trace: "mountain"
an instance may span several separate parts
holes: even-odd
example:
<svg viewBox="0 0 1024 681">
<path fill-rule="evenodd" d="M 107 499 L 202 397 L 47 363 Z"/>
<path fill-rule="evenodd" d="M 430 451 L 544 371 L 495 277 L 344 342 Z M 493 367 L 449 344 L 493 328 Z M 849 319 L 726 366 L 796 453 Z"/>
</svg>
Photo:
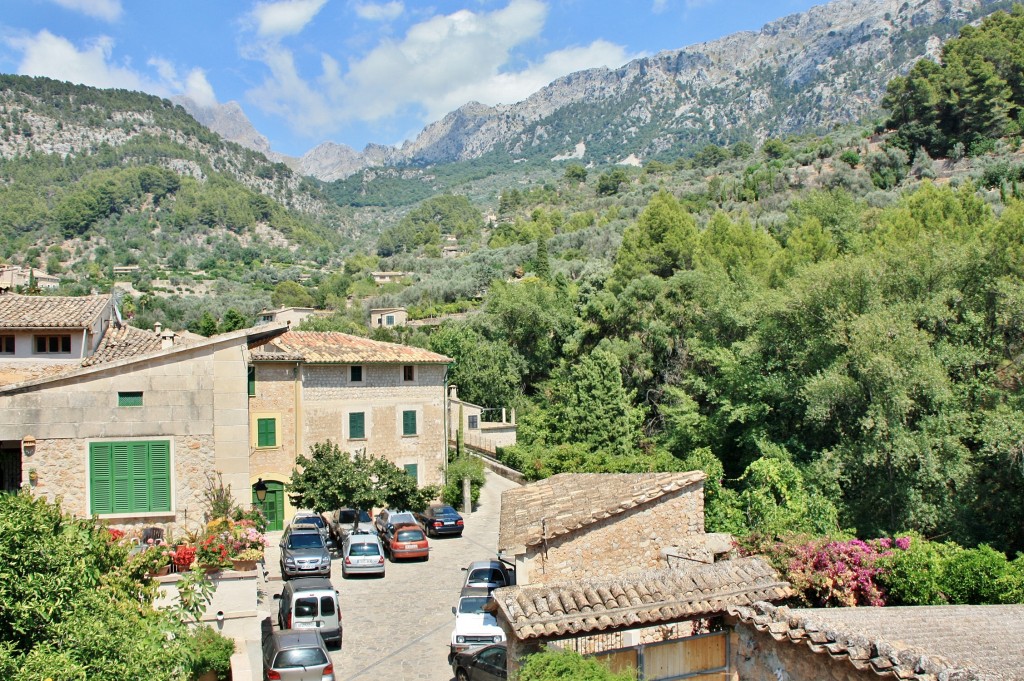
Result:
<svg viewBox="0 0 1024 681">
<path fill-rule="evenodd" d="M 1011 4 L 1005 0 L 839 0 L 769 23 L 758 32 L 741 32 L 713 41 L 634 60 L 617 69 L 598 68 L 565 75 L 519 103 L 491 106 L 470 102 L 428 126 L 414 139 L 398 147 L 368 146 L 362 153 L 343 145 L 324 143 L 288 165 L 299 171 L 328 181 L 345 177 L 363 168 L 382 165 L 439 164 L 476 159 L 493 152 L 531 160 L 576 158 L 585 163 L 619 162 L 633 155 L 641 160 L 675 156 L 707 143 L 728 143 L 743 139 L 755 141 L 796 132 L 826 130 L 876 113 L 887 82 L 922 57 L 936 58 L 943 41 L 967 23 Z"/>
<path fill-rule="evenodd" d="M 188 96 L 175 96 L 170 101 L 180 105 L 199 122 L 225 139 L 232 141 L 244 147 L 264 154 L 270 157 L 271 151 L 269 140 L 258 132 L 237 102 L 233 101 L 212 106 L 201 105 Z"/>
</svg>

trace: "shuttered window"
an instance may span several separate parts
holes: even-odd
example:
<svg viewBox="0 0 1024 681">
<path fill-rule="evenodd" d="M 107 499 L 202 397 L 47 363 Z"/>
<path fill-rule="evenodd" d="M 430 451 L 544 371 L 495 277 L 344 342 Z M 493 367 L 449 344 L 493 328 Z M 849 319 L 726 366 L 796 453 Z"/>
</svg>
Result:
<svg viewBox="0 0 1024 681">
<path fill-rule="evenodd" d="M 352 413 L 349 413 L 349 439 L 363 439 L 366 437 L 365 432 L 365 414 L 362 412 L 356 412 Z"/>
<path fill-rule="evenodd" d="M 257 420 L 257 447 L 276 447 L 276 419 L 272 418 L 261 418 Z"/>
<path fill-rule="evenodd" d="M 410 476 L 412 479 L 418 483 L 418 464 L 405 464 L 403 467 L 406 474 Z"/>
<path fill-rule="evenodd" d="M 89 473 L 90 479 L 90 514 L 158 512 L 171 510 L 170 459 L 170 446 L 168 441 L 90 443 Z"/>
<path fill-rule="evenodd" d="M 248 389 L 248 396 L 252 397 L 256 395 L 256 367 L 250 366 L 247 371 Z"/>
<path fill-rule="evenodd" d="M 403 436 L 409 436 L 417 434 L 416 410 L 409 410 L 402 413 L 403 431 Z"/>
<path fill-rule="evenodd" d="M 139 407 L 143 406 L 143 392 L 118 392 L 118 407 Z"/>
</svg>

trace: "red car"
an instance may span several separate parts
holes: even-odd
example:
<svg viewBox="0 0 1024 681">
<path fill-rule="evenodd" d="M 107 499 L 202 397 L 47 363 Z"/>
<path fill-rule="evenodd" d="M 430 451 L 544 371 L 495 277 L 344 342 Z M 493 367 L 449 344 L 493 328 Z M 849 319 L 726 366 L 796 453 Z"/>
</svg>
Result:
<svg viewBox="0 0 1024 681">
<path fill-rule="evenodd" d="M 392 561 L 402 558 L 421 558 L 425 560 L 429 560 L 429 546 L 428 541 L 423 531 L 418 525 L 406 524 L 395 526 L 389 526 L 381 538 L 386 552 Z"/>
</svg>

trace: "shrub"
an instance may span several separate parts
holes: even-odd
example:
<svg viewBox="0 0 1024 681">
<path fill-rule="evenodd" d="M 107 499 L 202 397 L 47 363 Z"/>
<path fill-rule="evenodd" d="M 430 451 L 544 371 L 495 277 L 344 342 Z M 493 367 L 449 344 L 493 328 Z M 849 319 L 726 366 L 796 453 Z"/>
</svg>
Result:
<svg viewBox="0 0 1024 681">
<path fill-rule="evenodd" d="M 599 661 L 592 658 L 585 658 L 575 651 L 548 648 L 527 657 L 519 672 L 518 681 L 632 681 L 637 677 L 630 671 L 614 673 Z"/>
<path fill-rule="evenodd" d="M 192 671 L 194 677 L 198 677 L 205 673 L 212 671 L 216 673 L 218 681 L 227 681 L 230 677 L 230 659 L 235 651 L 234 641 L 223 636 L 208 626 L 202 626 L 196 629 L 192 644 L 193 648 Z"/>
<path fill-rule="evenodd" d="M 860 164 L 861 160 L 860 156 L 856 151 L 850 150 L 846 150 L 839 156 L 839 160 L 853 168 Z"/>
<path fill-rule="evenodd" d="M 946 603 L 940 581 L 942 568 L 947 556 L 959 548 L 954 545 L 931 542 L 919 537 L 912 537 L 906 550 L 890 552 L 880 558 L 878 564 L 880 572 L 875 580 L 887 591 L 887 604 L 892 605 L 937 605 Z"/>
<path fill-rule="evenodd" d="M 1010 564 L 1004 554 L 984 544 L 974 549 L 965 549 L 954 553 L 946 561 L 941 573 L 941 587 L 951 604 L 997 604 L 1003 602 L 1003 594 L 1000 585 L 1000 580 L 1005 578 L 1010 570 Z"/>
<path fill-rule="evenodd" d="M 480 491 L 485 481 L 483 462 L 475 457 L 468 455 L 461 455 L 449 463 L 442 499 L 446 503 L 458 508 L 462 503 L 462 480 L 466 477 L 470 477 L 472 502 L 475 506 L 479 499 Z"/>
</svg>

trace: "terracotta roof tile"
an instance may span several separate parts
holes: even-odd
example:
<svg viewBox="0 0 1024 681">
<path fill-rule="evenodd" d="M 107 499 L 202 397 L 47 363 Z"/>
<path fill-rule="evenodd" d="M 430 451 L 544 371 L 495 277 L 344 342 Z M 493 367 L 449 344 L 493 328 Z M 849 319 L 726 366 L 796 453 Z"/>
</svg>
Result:
<svg viewBox="0 0 1024 681">
<path fill-rule="evenodd" d="M 369 364 L 378 363 L 447 364 L 453 361 L 448 357 L 419 348 L 374 340 L 337 332 L 288 331 L 267 343 L 251 346 L 251 358 L 256 361 L 304 361 L 308 363 Z"/>
<path fill-rule="evenodd" d="M 547 539 L 557 537 L 695 484 L 701 483 L 707 476 L 702 471 L 623 474 L 593 473 L 565 473 L 504 492 L 502 498 L 498 551 L 514 550 L 518 547 L 535 545 L 542 541 L 542 520 L 546 521 Z"/>
<path fill-rule="evenodd" d="M 82 362 L 83 367 L 93 366 L 160 350 L 162 346 L 160 336 L 154 332 L 129 326 L 123 326 L 119 328 L 111 328 L 107 330 L 95 353 Z M 174 337 L 174 345 L 179 346 L 183 344 L 182 339 Z"/>
<path fill-rule="evenodd" d="M 766 561 L 755 556 L 685 569 L 665 568 L 613 578 L 563 581 L 534 585 L 506 587 L 492 592 L 497 608 L 519 640 L 525 640 L 591 633 L 609 629 L 640 627 L 699 618 L 725 613 L 728 609 L 769 600 L 783 600 L 794 595 L 793 590 Z"/>
<path fill-rule="evenodd" d="M 1024 605 L 886 607 L 876 608 L 791 609 L 764 603 L 750 605 L 730 607 L 730 614 L 779 641 L 805 645 L 815 652 L 825 652 L 834 658 L 848 661 L 853 667 L 899 678 L 926 681 L 945 678 L 961 681 L 1024 681 Z"/>
<path fill-rule="evenodd" d="M 111 295 L 98 295 L 78 297 L 44 296 L 27 296 L 15 294 L 0 295 L 0 328 L 81 328 L 91 325 L 111 301 Z"/>
</svg>

